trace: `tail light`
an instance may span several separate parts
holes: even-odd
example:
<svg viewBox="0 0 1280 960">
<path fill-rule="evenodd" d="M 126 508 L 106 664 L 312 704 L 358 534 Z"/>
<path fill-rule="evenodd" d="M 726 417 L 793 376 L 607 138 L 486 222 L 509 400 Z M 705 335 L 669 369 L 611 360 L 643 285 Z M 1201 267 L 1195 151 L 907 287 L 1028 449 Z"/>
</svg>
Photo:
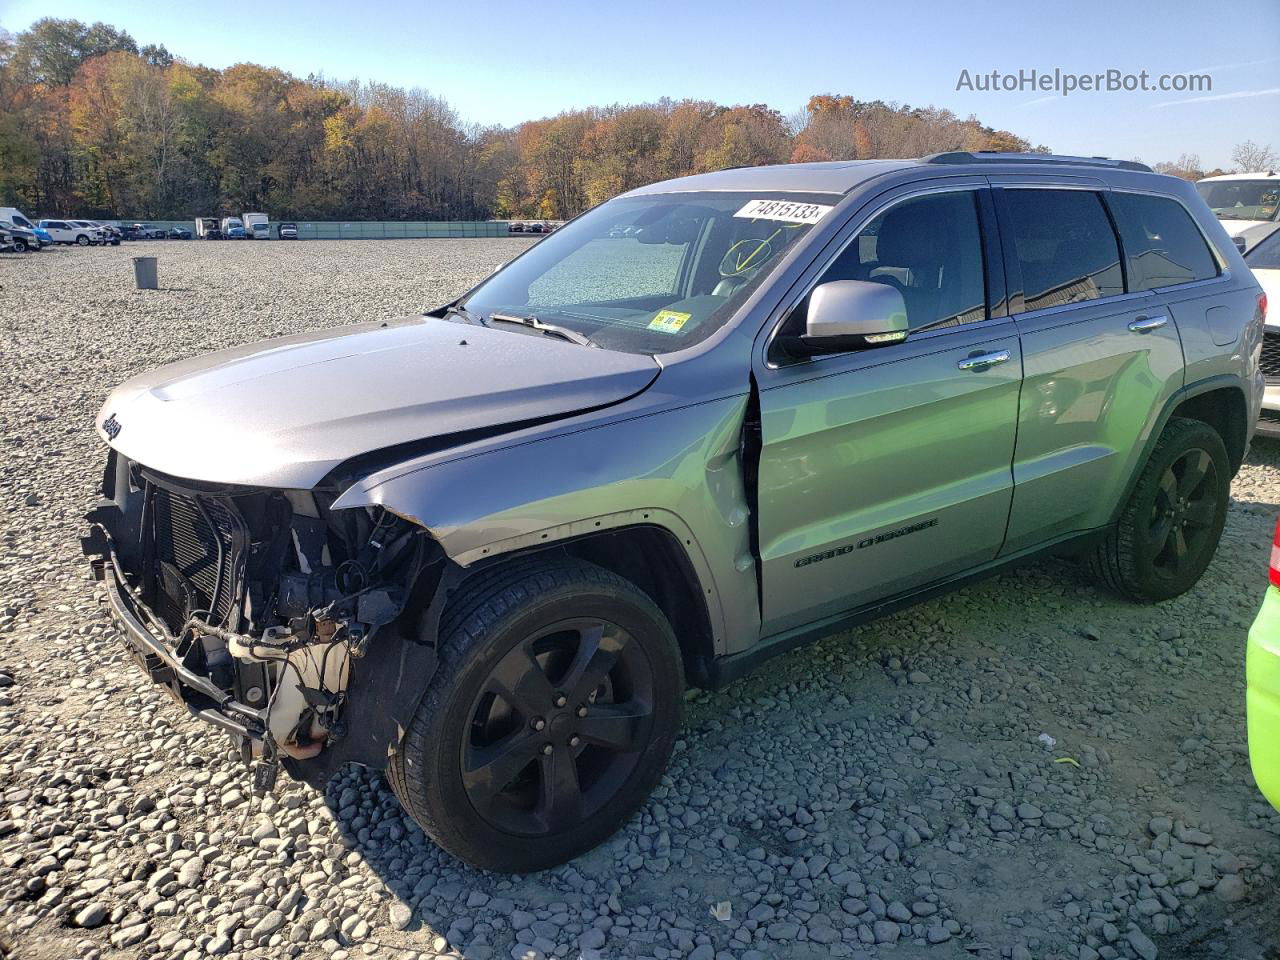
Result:
<svg viewBox="0 0 1280 960">
<path fill-rule="evenodd" d="M 1273 543 L 1270 557 L 1269 574 L 1270 583 L 1274 586 L 1280 587 L 1280 522 L 1278 522 L 1275 534 L 1273 538 Z"/>
</svg>

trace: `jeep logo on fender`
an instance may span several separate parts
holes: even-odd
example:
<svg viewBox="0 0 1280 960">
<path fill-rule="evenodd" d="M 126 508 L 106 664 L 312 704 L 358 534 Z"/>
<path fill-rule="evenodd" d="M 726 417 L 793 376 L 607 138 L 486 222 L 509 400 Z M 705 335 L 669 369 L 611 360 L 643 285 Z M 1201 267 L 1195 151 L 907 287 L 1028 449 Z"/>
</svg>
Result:
<svg viewBox="0 0 1280 960">
<path fill-rule="evenodd" d="M 118 435 L 122 428 L 114 413 L 113 413 L 105 419 L 102 424 L 102 428 L 108 439 L 113 441 Z"/>
<path fill-rule="evenodd" d="M 798 568 L 806 566 L 832 558 L 850 553 L 857 549 L 863 549 L 881 543 L 911 534 L 938 525 L 937 517 L 861 540 L 854 544 L 846 544 L 823 552 L 798 559 L 793 565 Z"/>
</svg>

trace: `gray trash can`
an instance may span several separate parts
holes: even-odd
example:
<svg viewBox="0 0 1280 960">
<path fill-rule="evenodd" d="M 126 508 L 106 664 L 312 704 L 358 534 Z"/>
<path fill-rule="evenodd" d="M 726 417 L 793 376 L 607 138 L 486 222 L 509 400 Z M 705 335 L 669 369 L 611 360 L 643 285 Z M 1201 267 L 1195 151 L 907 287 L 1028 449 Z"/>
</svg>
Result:
<svg viewBox="0 0 1280 960">
<path fill-rule="evenodd" d="M 157 257 L 133 257 L 136 285 L 137 289 L 158 289 Z"/>
</svg>

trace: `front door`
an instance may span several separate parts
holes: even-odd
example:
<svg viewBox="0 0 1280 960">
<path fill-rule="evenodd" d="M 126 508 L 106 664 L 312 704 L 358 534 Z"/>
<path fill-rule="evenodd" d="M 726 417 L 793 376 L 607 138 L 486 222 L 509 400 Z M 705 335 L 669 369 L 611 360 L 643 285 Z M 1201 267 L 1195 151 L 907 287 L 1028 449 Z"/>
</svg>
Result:
<svg viewBox="0 0 1280 960">
<path fill-rule="evenodd" d="M 993 314 L 986 276 L 995 265 L 983 241 L 982 190 L 967 188 L 896 199 L 874 217 L 834 260 L 819 280 L 857 279 L 890 284 L 902 292 L 911 332 L 906 342 L 805 361 L 779 362 L 758 373 L 762 427 L 757 519 L 763 582 L 763 633 L 768 636 L 872 603 L 993 560 L 1003 543 L 1012 493 L 1011 470 L 1022 368 L 1019 339 L 1013 321 Z M 785 324 L 803 323 L 804 301 Z"/>
</svg>

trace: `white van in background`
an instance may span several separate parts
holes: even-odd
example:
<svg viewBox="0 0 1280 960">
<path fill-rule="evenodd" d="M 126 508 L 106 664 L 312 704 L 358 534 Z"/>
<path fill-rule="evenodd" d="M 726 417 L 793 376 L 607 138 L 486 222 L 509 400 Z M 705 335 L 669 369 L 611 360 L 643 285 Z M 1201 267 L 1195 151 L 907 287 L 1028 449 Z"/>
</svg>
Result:
<svg viewBox="0 0 1280 960">
<path fill-rule="evenodd" d="M 12 223 L 16 226 L 29 230 L 34 231 L 36 227 L 35 222 L 26 217 L 23 213 L 16 208 L 10 207 L 0 207 L 0 220 L 5 220 Z"/>
<path fill-rule="evenodd" d="M 242 216 L 247 238 L 252 239 L 270 239 L 270 231 L 268 214 L 262 213 L 247 212 Z"/>
</svg>

